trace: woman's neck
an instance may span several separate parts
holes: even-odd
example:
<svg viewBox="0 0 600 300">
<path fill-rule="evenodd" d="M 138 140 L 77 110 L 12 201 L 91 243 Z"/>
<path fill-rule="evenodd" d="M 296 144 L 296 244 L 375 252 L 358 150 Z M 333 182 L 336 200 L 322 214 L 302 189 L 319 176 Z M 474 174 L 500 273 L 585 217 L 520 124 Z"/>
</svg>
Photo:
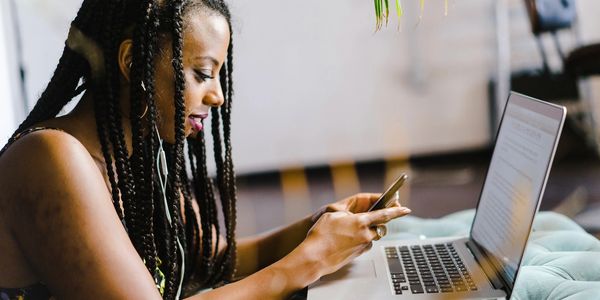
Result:
<svg viewBox="0 0 600 300">
<path fill-rule="evenodd" d="M 94 101 L 98 101 L 89 93 L 85 93 L 82 98 L 73 110 L 63 117 L 56 119 L 63 119 L 63 123 L 68 126 L 67 130 L 73 133 L 74 136 L 83 138 L 82 143 L 86 142 L 91 144 L 84 146 L 89 147 L 88 150 L 93 157 L 99 158 L 103 157 L 102 150 L 98 135 L 97 125 L 95 111 L 95 105 Z M 132 153 L 132 139 L 131 122 L 121 110 L 121 124 L 123 131 L 124 139 L 129 157 Z"/>
</svg>

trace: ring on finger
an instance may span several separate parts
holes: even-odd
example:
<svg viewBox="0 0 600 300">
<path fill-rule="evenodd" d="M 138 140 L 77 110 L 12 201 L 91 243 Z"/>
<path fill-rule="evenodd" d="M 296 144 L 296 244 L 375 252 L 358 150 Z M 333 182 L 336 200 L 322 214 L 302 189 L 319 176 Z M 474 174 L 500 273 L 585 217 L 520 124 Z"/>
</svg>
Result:
<svg viewBox="0 0 600 300">
<path fill-rule="evenodd" d="M 379 225 L 377 225 L 375 229 L 377 236 L 377 240 L 378 240 L 384 237 L 387 233 L 387 227 L 385 225 L 381 224 Z"/>
</svg>

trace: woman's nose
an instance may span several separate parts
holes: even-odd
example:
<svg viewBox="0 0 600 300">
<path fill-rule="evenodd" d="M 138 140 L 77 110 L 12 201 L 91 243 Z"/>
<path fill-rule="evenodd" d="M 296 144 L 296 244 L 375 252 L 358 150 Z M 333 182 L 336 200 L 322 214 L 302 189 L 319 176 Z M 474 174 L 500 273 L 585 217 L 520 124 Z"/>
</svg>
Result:
<svg viewBox="0 0 600 300">
<path fill-rule="evenodd" d="M 214 83 L 209 91 L 205 96 L 203 100 L 203 104 L 213 107 L 220 107 L 224 102 L 224 97 L 220 82 L 219 80 L 215 80 Z"/>
</svg>

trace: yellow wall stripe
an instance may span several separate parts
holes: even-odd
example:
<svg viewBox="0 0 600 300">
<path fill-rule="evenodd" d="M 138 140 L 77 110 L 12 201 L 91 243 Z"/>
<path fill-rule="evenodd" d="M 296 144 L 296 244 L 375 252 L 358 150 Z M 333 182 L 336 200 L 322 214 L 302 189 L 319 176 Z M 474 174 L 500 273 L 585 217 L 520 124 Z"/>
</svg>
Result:
<svg viewBox="0 0 600 300">
<path fill-rule="evenodd" d="M 305 216 L 311 211 L 309 185 L 303 168 L 295 168 L 293 169 L 289 169 L 281 172 L 281 181 L 284 205 L 284 221 L 288 224 Z"/>
<path fill-rule="evenodd" d="M 358 175 L 355 166 L 354 162 L 344 162 L 342 163 L 338 163 L 334 165 L 331 165 L 331 170 L 333 186 L 334 191 L 336 199 L 339 200 L 355 194 L 360 192 L 360 183 Z"/>
</svg>

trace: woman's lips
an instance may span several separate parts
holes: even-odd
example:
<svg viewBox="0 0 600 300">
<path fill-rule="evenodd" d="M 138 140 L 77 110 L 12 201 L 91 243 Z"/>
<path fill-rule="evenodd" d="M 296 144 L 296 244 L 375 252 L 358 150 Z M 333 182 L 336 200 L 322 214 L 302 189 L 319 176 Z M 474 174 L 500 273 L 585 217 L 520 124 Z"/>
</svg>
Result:
<svg viewBox="0 0 600 300">
<path fill-rule="evenodd" d="M 202 131 L 204 127 L 202 121 L 208 116 L 206 115 L 190 115 L 188 118 L 188 120 L 193 128 L 197 131 Z"/>
</svg>

